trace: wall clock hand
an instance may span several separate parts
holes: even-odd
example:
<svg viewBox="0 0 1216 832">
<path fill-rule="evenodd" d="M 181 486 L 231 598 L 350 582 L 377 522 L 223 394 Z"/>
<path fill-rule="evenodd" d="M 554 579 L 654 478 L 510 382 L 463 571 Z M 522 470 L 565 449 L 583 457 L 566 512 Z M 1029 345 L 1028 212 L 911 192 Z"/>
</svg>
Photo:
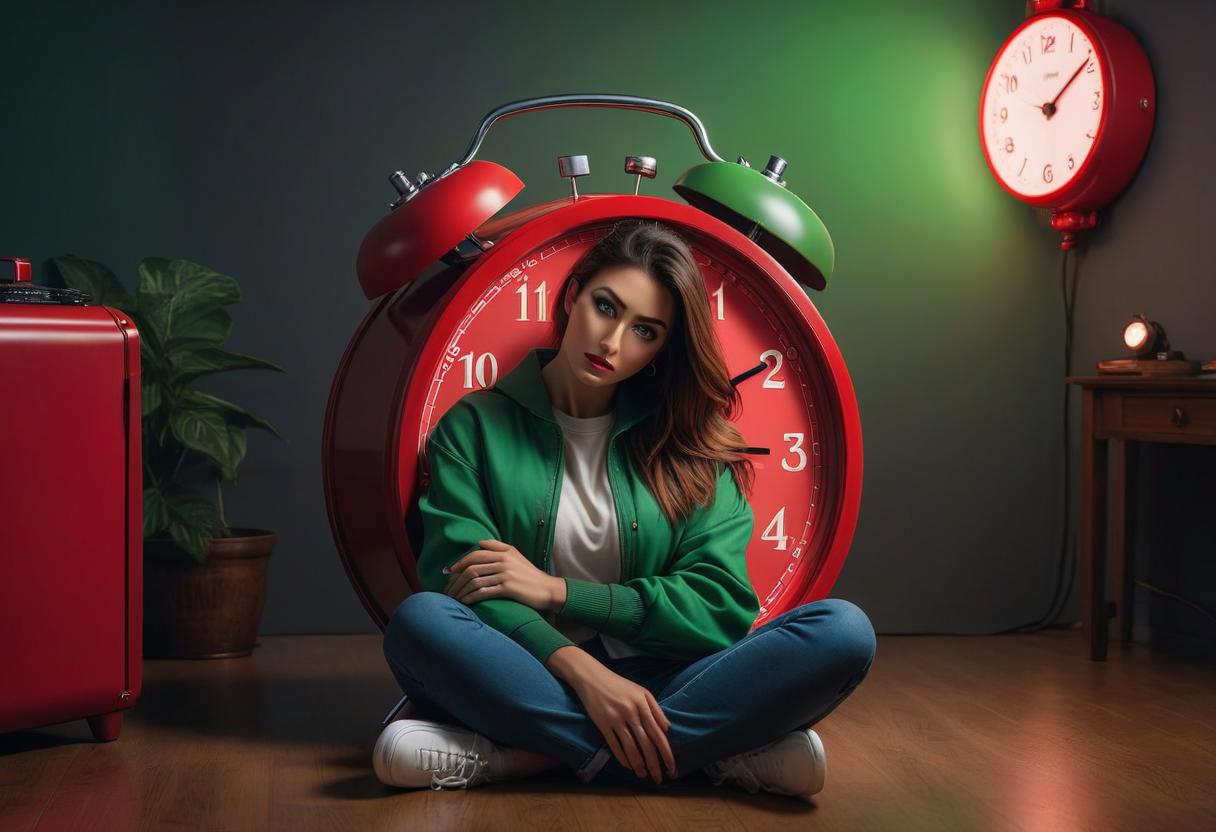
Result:
<svg viewBox="0 0 1216 832">
<path fill-rule="evenodd" d="M 1043 111 L 1048 120 L 1054 115 L 1057 109 L 1056 104 L 1064 92 L 1075 80 L 1089 62 L 1088 54 L 1086 58 L 1082 63 L 1051 101 L 1043 105 Z"/>
</svg>

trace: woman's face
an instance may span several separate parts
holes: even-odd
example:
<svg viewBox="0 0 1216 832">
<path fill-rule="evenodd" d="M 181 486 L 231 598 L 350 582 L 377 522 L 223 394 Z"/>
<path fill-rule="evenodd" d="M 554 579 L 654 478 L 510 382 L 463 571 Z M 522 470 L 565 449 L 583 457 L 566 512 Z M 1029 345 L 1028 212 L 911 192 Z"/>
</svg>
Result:
<svg viewBox="0 0 1216 832">
<path fill-rule="evenodd" d="M 643 270 L 629 266 L 617 266 L 600 270 L 585 284 L 577 296 L 578 284 L 572 281 L 565 299 L 568 323 L 560 349 L 580 380 L 599 385 L 620 383 L 645 368 L 659 354 L 667 340 L 676 310 L 676 302 L 670 292 Z M 587 355 L 599 357 L 611 368 L 599 368 Z"/>
</svg>

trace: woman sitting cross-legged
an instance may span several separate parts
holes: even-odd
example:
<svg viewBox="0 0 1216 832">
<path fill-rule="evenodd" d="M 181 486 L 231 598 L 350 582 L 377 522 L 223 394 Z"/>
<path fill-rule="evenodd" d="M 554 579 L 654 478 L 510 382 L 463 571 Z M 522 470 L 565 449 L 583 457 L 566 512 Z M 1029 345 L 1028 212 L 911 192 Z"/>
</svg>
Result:
<svg viewBox="0 0 1216 832">
<path fill-rule="evenodd" d="M 374 748 L 374 772 L 386 784 L 404 787 L 468 787 L 566 766 L 583 782 L 663 788 L 671 781 L 729 783 L 808 799 L 823 788 L 827 767 L 822 742 L 812 726 L 839 705 L 867 675 L 875 654 L 875 633 L 865 613 L 848 601 L 830 598 L 798 606 L 751 630 L 760 607 L 745 566 L 754 520 L 743 490 L 753 473 L 743 438 L 729 420 L 739 404 L 712 328 L 709 297 L 688 245 L 674 230 L 651 222 L 622 222 L 574 265 L 562 288 L 555 314 L 556 348 L 536 348 L 493 387 L 464 395 L 433 426 L 426 451 L 432 480 L 418 499 L 424 538 L 417 564 L 423 590 L 403 600 L 384 633 L 384 656 L 415 712 L 386 726 Z"/>
</svg>

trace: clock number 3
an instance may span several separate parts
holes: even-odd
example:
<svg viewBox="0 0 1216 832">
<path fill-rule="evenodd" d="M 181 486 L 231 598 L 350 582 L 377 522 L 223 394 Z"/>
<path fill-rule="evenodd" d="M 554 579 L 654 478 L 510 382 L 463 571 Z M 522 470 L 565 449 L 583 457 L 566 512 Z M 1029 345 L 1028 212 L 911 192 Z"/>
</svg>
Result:
<svg viewBox="0 0 1216 832">
<path fill-rule="evenodd" d="M 783 433 L 783 440 L 789 441 L 793 440 L 794 444 L 788 449 L 788 453 L 792 453 L 797 455 L 799 460 L 795 466 L 791 466 L 783 457 L 781 465 L 784 470 L 790 472 L 797 472 L 805 469 L 807 461 L 807 455 L 805 450 L 802 446 L 805 436 L 803 432 Z"/>
</svg>

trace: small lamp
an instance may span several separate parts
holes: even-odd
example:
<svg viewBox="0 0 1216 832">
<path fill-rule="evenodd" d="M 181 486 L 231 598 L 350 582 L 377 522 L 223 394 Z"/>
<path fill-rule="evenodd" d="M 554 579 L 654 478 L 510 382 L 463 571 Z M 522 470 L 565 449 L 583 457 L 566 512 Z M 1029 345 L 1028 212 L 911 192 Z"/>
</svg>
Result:
<svg viewBox="0 0 1216 832">
<path fill-rule="evenodd" d="M 1170 343 L 1163 326 L 1157 322 L 1149 320 L 1144 314 L 1136 314 L 1122 327 L 1121 336 L 1124 346 L 1134 357 L 1130 359 L 1115 359 L 1097 362 L 1098 372 L 1104 374 L 1160 375 L 1193 375 L 1198 374 L 1200 362 L 1187 359 L 1181 351 L 1171 351 Z"/>
<path fill-rule="evenodd" d="M 1169 352 L 1169 342 L 1163 327 L 1157 322 L 1148 320 L 1144 314 L 1137 314 L 1123 327 L 1122 334 L 1124 345 L 1136 358 L 1145 358 L 1156 355 L 1162 351 Z"/>
</svg>

